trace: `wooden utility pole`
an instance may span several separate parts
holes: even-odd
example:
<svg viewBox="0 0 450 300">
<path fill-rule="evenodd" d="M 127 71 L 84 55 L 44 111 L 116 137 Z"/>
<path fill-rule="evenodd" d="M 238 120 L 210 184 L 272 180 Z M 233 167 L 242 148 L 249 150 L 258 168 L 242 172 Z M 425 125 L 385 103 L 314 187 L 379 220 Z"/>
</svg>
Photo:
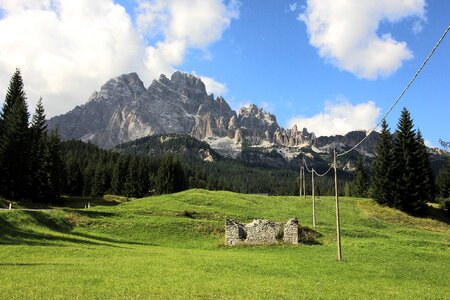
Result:
<svg viewBox="0 0 450 300">
<path fill-rule="evenodd" d="M 312 203 L 313 221 L 313 228 L 316 228 L 316 220 L 315 203 L 315 192 L 314 175 L 314 169 L 312 169 Z"/>
<path fill-rule="evenodd" d="M 305 168 L 303 168 L 303 189 L 304 197 L 306 200 L 306 183 L 305 172 Z"/>
<path fill-rule="evenodd" d="M 299 195 L 301 198 L 302 194 L 302 186 L 303 182 L 302 177 L 302 172 L 303 168 L 300 163 L 300 167 L 299 182 Z"/>
<path fill-rule="evenodd" d="M 337 239 L 338 257 L 338 261 L 342 260 L 341 244 L 340 231 L 340 222 L 339 203 L 338 191 L 337 178 L 337 169 L 336 154 L 336 150 L 334 150 L 334 163 L 335 183 L 335 187 L 336 207 L 336 221 Z"/>
</svg>

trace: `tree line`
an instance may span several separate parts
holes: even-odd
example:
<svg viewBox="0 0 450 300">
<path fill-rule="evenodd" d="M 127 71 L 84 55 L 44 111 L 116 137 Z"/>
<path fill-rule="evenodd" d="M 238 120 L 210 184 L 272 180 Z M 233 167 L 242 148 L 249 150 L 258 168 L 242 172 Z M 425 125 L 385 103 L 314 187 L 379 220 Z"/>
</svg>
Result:
<svg viewBox="0 0 450 300">
<path fill-rule="evenodd" d="M 30 123 L 21 71 L 17 69 L 11 79 L 0 115 L 0 195 L 15 200 L 27 199 L 37 202 L 58 202 L 62 194 L 81 196 L 101 196 L 105 194 L 122 195 L 128 197 L 142 197 L 155 194 L 167 194 L 191 188 L 200 188 L 212 190 L 226 190 L 244 193 L 258 193 L 276 195 L 299 195 L 298 169 L 266 167 L 251 162 L 222 158 L 205 144 L 190 137 L 171 136 L 164 144 L 158 142 L 161 137 L 149 137 L 121 145 L 113 150 L 103 150 L 92 144 L 74 140 L 61 142 L 56 131 L 47 132 L 44 107 L 40 98 Z M 365 197 L 373 197 L 377 202 L 411 212 L 419 212 L 423 210 L 427 201 L 433 201 L 435 197 L 450 198 L 450 161 L 434 180 L 427 152 L 420 130 L 415 130 L 409 112 L 404 108 L 396 132 L 392 135 L 385 120 L 383 123 L 375 160 L 370 171 L 365 170 L 362 158 L 358 162 L 352 178 L 347 171 L 339 170 L 338 189 L 341 195 Z M 334 195 L 334 176 L 316 177 L 315 195 Z M 215 159 L 214 163 L 197 158 L 195 153 L 209 151 Z M 306 193 L 311 193 L 310 177 L 306 179 Z M 178 153 L 175 149 L 190 149 L 191 153 Z"/>
</svg>

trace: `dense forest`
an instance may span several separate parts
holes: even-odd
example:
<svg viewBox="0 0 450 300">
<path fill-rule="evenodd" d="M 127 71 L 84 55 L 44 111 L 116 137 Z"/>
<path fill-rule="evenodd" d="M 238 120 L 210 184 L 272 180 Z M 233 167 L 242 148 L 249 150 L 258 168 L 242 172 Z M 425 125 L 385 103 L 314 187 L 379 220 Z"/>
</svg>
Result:
<svg viewBox="0 0 450 300">
<path fill-rule="evenodd" d="M 191 153 L 183 156 L 173 149 L 185 149 L 184 138 L 172 139 L 169 146 L 174 152 L 168 151 L 149 155 L 144 152 L 148 150 L 153 152 L 153 148 L 144 143 L 136 142 L 125 144 L 111 151 L 103 150 L 91 144 L 78 141 L 67 141 L 62 143 L 62 150 L 67 176 L 64 192 L 68 194 L 77 195 L 97 196 L 107 193 L 135 197 L 170 192 L 188 188 L 202 188 L 212 190 L 228 190 L 243 193 L 256 193 L 278 195 L 295 195 L 299 193 L 298 178 L 298 172 L 290 169 L 278 169 L 250 166 L 236 160 L 221 158 L 213 162 L 205 161 Z M 334 182 L 332 177 L 327 177 L 317 179 L 316 194 L 321 195 L 331 195 L 334 191 Z M 307 192 L 312 190 L 308 179 L 307 186 Z M 140 143 L 142 147 L 137 147 L 136 143 Z M 147 149 L 141 152 L 139 149 Z"/>
<path fill-rule="evenodd" d="M 122 195 L 128 197 L 142 197 L 150 195 L 171 193 L 191 188 L 200 188 L 212 190 L 226 190 L 244 193 L 279 195 L 299 195 L 300 188 L 299 177 L 300 162 L 304 160 L 319 173 L 326 171 L 330 164 L 321 157 L 312 158 L 307 147 L 302 154 L 287 162 L 277 151 L 266 152 L 246 146 L 237 159 L 224 158 L 207 144 L 185 135 L 150 136 L 120 145 L 111 150 L 101 149 L 92 144 L 74 140 L 61 142 L 57 132 L 47 132 L 43 102 L 39 100 L 31 121 L 20 70 L 16 70 L 11 80 L 0 115 L 0 195 L 8 199 L 38 202 L 58 202 L 63 194 L 67 195 L 96 197 L 106 194 Z M 366 167 L 360 154 L 354 150 L 349 154 L 354 161 L 358 160 L 355 171 L 351 173 L 338 169 L 338 190 L 340 195 L 364 197 L 372 197 L 381 204 L 416 213 L 422 211 L 428 202 L 440 199 L 444 208 L 449 206 L 450 188 L 450 160 L 443 166 L 435 179 L 420 130 L 415 130 L 409 112 L 404 108 L 396 131 L 392 135 L 384 121 L 375 159 L 370 168 Z M 334 177 L 331 172 L 326 176 L 315 178 L 315 195 L 334 195 Z M 311 173 L 305 172 L 306 192 L 311 193 Z"/>
</svg>

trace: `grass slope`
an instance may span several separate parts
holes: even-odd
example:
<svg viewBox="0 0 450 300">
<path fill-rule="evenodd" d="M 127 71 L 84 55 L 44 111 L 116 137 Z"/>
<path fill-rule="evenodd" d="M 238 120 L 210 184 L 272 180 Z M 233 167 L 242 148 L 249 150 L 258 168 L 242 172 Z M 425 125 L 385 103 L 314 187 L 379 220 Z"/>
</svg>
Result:
<svg viewBox="0 0 450 300">
<path fill-rule="evenodd" d="M 285 245 L 224 247 L 224 221 L 227 216 L 246 223 L 257 217 L 283 222 L 296 215 L 304 226 L 311 226 L 311 200 L 297 197 L 274 197 L 193 190 L 172 195 L 138 199 L 115 206 L 95 206 L 88 210 L 70 208 L 39 211 L 0 211 L 0 260 L 1 298 L 9 299 L 88 298 L 106 299 L 115 298 L 210 298 L 316 299 L 321 298 L 395 298 L 448 299 L 450 292 L 450 228 L 448 221 L 414 218 L 392 209 L 381 207 L 366 199 L 341 198 L 343 262 L 336 262 L 334 203 L 333 197 L 317 198 L 317 229 L 322 235 L 314 245 Z"/>
</svg>

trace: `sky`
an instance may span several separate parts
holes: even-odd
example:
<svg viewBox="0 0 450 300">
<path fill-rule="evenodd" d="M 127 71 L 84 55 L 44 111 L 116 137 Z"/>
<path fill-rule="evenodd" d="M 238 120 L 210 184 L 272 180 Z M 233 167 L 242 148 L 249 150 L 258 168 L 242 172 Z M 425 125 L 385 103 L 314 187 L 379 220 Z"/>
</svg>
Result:
<svg viewBox="0 0 450 300">
<path fill-rule="evenodd" d="M 83 103 L 109 79 L 125 73 L 137 72 L 147 87 L 163 73 L 169 76 L 177 70 L 197 75 L 205 82 L 208 92 L 223 96 L 234 110 L 253 103 L 276 115 L 279 125 L 290 129 L 295 123 L 298 128 L 306 128 L 318 136 L 340 134 L 353 130 L 370 130 L 378 123 L 415 73 L 450 23 L 450 1 L 446 0 L 305 0 L 299 1 L 263 0 L 0 0 L 0 93 L 5 93 L 14 70 L 18 67 L 22 72 L 30 110 L 33 111 L 37 100 L 42 97 L 48 117 L 64 113 Z M 419 76 L 387 118 L 391 131 L 395 130 L 402 107 L 406 106 L 429 146 L 439 146 L 438 139 L 450 141 L 450 35 L 449 33 Z"/>
</svg>

